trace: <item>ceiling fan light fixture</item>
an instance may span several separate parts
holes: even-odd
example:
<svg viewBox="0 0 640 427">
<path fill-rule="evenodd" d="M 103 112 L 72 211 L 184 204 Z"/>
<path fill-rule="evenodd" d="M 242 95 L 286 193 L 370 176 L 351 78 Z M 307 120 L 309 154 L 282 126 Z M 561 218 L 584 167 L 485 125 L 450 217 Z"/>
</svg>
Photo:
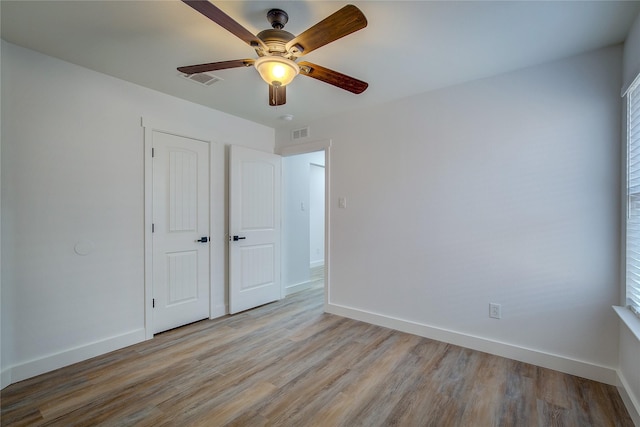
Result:
<svg viewBox="0 0 640 427">
<path fill-rule="evenodd" d="M 254 63 L 256 69 L 264 81 L 269 84 L 278 87 L 287 85 L 299 74 L 300 70 L 299 66 L 293 61 L 284 57 L 274 56 L 264 56 L 257 59 Z"/>
</svg>

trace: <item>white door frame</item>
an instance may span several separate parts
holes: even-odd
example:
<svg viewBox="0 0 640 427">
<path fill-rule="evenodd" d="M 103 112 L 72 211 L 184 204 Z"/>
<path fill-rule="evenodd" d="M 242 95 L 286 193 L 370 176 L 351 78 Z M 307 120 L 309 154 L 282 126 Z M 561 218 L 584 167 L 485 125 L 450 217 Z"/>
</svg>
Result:
<svg viewBox="0 0 640 427">
<path fill-rule="evenodd" d="M 214 207 L 215 183 L 213 167 L 215 163 L 214 156 L 217 151 L 217 143 L 204 135 L 206 133 L 197 129 L 185 128 L 181 125 L 164 121 L 156 121 L 142 116 L 141 122 L 144 132 L 144 255 L 144 319 L 145 339 L 153 339 L 153 272 L 152 268 L 153 260 L 152 228 L 153 218 L 153 182 L 152 155 L 153 131 L 159 132 L 201 141 L 209 144 L 209 201 L 209 227 L 211 240 L 209 255 L 209 317 L 211 318 L 213 310 L 212 304 L 213 296 L 212 282 L 214 261 L 214 255 L 217 251 L 213 242 L 218 242 L 218 237 L 214 235 L 215 231 L 212 222 Z"/>
<path fill-rule="evenodd" d="M 327 312 L 330 299 L 329 297 L 330 289 L 329 283 L 330 271 L 330 204 L 331 200 L 330 193 L 330 154 L 331 140 L 327 139 L 301 144 L 283 147 L 277 153 L 284 157 L 321 151 L 325 152 L 325 213 L 324 217 L 325 227 L 325 242 L 324 255 L 325 263 L 324 286 L 324 311 Z"/>
</svg>

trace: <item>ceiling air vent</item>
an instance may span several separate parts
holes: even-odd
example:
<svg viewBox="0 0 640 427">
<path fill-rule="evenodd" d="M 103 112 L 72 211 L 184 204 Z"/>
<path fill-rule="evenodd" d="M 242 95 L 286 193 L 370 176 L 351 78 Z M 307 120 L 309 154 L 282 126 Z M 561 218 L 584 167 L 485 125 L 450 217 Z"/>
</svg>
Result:
<svg viewBox="0 0 640 427">
<path fill-rule="evenodd" d="M 190 81 L 206 86 L 210 86 L 217 82 L 223 80 L 219 77 L 209 73 L 205 73 L 187 74 L 181 73 L 180 76 Z"/>
<path fill-rule="evenodd" d="M 292 140 L 297 140 L 309 137 L 310 136 L 309 127 L 299 129 L 295 130 L 292 131 Z"/>
</svg>

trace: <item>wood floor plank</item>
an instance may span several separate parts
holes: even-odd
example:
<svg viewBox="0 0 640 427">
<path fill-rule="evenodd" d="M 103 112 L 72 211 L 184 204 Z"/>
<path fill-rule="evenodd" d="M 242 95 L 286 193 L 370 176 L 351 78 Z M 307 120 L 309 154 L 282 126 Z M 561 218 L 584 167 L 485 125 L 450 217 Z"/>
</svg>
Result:
<svg viewBox="0 0 640 427">
<path fill-rule="evenodd" d="M 571 405 L 569 398 L 568 388 L 566 382 L 567 376 L 559 372 L 551 370 L 539 370 L 537 381 L 538 398 L 555 407 L 570 409 Z"/>
<path fill-rule="evenodd" d="M 507 373 L 505 368 L 506 360 L 499 358 L 493 358 L 481 357 L 474 371 L 473 382 L 465 389 L 469 391 L 465 395 L 468 401 L 475 403 L 466 407 L 461 419 L 461 425 L 471 425 L 476 422 L 479 425 L 497 425 L 500 418 L 500 403 L 505 396 Z"/>
<path fill-rule="evenodd" d="M 199 322 L 157 335 L 154 339 L 9 386 L 1 392 L 1 426 L 336 426 L 610 426 L 629 427 L 633 424 L 615 387 L 531 365 L 323 313 L 324 299 L 321 287 L 313 287 L 280 301 L 232 316 Z"/>
<path fill-rule="evenodd" d="M 534 380 L 529 373 L 532 367 L 528 364 L 507 360 L 506 375 L 506 380 L 504 394 L 499 411 L 498 425 L 518 425 L 533 427 L 538 426 L 537 417 L 537 400 L 530 397 L 536 395 L 536 386 Z"/>
</svg>

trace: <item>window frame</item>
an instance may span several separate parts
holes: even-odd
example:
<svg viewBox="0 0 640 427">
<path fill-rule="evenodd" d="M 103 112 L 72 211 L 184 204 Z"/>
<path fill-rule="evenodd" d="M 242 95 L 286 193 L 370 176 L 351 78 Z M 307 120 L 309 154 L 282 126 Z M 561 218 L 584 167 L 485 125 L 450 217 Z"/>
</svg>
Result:
<svg viewBox="0 0 640 427">
<path fill-rule="evenodd" d="M 625 306 L 640 319 L 640 76 L 639 74 L 624 94 L 626 99 L 626 133 L 625 137 L 626 155 L 625 186 L 625 206 L 626 210 L 625 223 Z"/>
</svg>

